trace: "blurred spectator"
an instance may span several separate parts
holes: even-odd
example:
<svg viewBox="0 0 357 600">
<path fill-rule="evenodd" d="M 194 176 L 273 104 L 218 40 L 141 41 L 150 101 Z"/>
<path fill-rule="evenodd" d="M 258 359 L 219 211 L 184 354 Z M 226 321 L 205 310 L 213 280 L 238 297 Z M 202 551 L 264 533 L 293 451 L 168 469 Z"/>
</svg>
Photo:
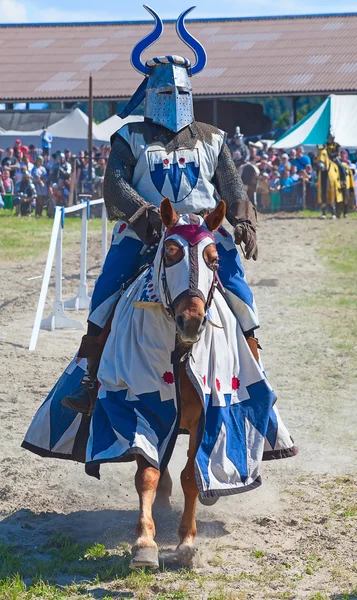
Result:
<svg viewBox="0 0 357 600">
<path fill-rule="evenodd" d="M 53 137 L 51 133 L 47 131 L 47 130 L 44 126 L 40 137 L 41 139 L 42 152 L 44 156 L 49 156 L 51 152 L 51 149 L 53 141 Z"/>
<path fill-rule="evenodd" d="M 249 148 L 250 154 L 249 162 L 253 163 L 257 162 L 258 157 L 257 156 L 257 149 L 256 147 L 251 145 Z"/>
<path fill-rule="evenodd" d="M 30 155 L 26 153 L 23 154 L 23 159 L 22 161 L 24 166 L 26 166 L 26 170 L 32 173 L 33 167 L 34 169 L 34 165 L 30 160 Z"/>
<path fill-rule="evenodd" d="M 347 150 L 343 149 L 340 151 L 341 161 L 342 163 L 346 163 L 349 167 L 351 166 L 351 162 L 349 158 Z"/>
<path fill-rule="evenodd" d="M 295 183 L 299 180 L 299 176 L 297 172 L 297 167 L 296 165 L 292 165 L 290 171 L 291 178 L 293 179 L 294 183 Z"/>
<path fill-rule="evenodd" d="M 269 148 L 268 153 L 268 159 L 270 163 L 274 163 L 273 162 L 277 157 L 273 148 Z"/>
<path fill-rule="evenodd" d="M 60 152 L 54 155 L 54 161 L 53 165 L 50 170 L 48 184 L 49 182 L 49 186 L 53 186 L 54 184 L 58 184 L 59 180 L 63 180 L 66 181 L 70 179 L 72 168 L 70 163 L 65 160 L 65 154 Z"/>
<path fill-rule="evenodd" d="M 15 156 L 14 157 L 14 152 L 13 148 L 8 148 L 6 152 L 6 157 L 2 159 L 1 163 L 2 167 L 3 168 L 7 167 L 10 171 L 10 175 L 14 180 L 16 172 L 18 168 L 18 162 Z"/>
<path fill-rule="evenodd" d="M 70 164 L 71 164 L 72 158 L 72 153 L 70 149 L 66 148 L 64 151 L 65 161 Z"/>
<path fill-rule="evenodd" d="M 262 143 L 262 148 L 258 150 L 257 154 L 259 155 L 257 156 L 262 156 L 263 154 L 267 154 L 268 150 L 268 141 L 267 143 L 266 141 Z"/>
<path fill-rule="evenodd" d="M 34 185 L 32 182 L 31 174 L 27 171 L 25 169 L 22 173 L 22 178 L 17 184 L 15 190 L 14 206 L 17 206 L 19 216 L 29 216 L 32 210 L 32 206 L 36 200 L 36 190 Z"/>
<path fill-rule="evenodd" d="M 29 156 L 30 160 L 34 165 L 36 162 L 37 158 L 39 155 L 39 153 L 37 149 L 34 145 L 35 144 L 30 144 L 29 147 Z"/>
<path fill-rule="evenodd" d="M 102 197 L 103 195 L 103 190 L 104 178 L 106 167 L 106 162 L 104 158 L 100 157 L 97 162 L 97 166 L 95 168 L 95 180 L 94 178 L 95 187 L 98 197 Z"/>
<path fill-rule="evenodd" d="M 256 164 L 259 169 L 260 173 L 270 173 L 271 169 L 270 165 L 268 163 L 268 155 L 266 154 L 262 154 L 261 157 L 260 162 Z"/>
<path fill-rule="evenodd" d="M 275 170 L 272 174 L 269 184 L 270 196 L 270 202 L 271 212 L 275 212 L 279 211 L 281 206 L 280 197 L 281 183 L 279 171 Z"/>
<path fill-rule="evenodd" d="M 93 184 L 95 177 L 94 169 L 92 166 L 92 174 L 89 173 L 89 158 L 88 153 L 84 157 L 80 167 L 77 173 L 77 185 L 78 193 L 93 193 Z"/>
<path fill-rule="evenodd" d="M 305 170 L 306 165 L 309 164 L 311 165 L 311 161 L 309 156 L 304 154 L 304 150 L 302 146 L 299 146 L 296 150 L 296 158 L 293 159 L 291 164 L 296 166 L 297 167 L 297 171 L 298 173 L 301 171 Z"/>
<path fill-rule="evenodd" d="M 4 193 L 7 194 L 14 194 L 14 183 L 10 175 L 10 169 L 6 168 L 4 169 L 3 170 L 3 179 Z"/>
<path fill-rule="evenodd" d="M 20 139 L 16 139 L 14 144 L 13 151 L 15 158 L 17 158 L 19 161 L 19 156 L 20 150 L 22 153 L 22 147 L 21 149 L 22 143 Z"/>
<path fill-rule="evenodd" d="M 289 153 L 290 160 L 291 164 L 293 160 L 296 159 L 297 154 L 296 152 L 296 148 L 295 150 L 294 148 L 290 150 L 290 155 Z"/>
<path fill-rule="evenodd" d="M 0 208 L 3 208 L 5 204 L 4 205 L 3 197 L 5 194 L 5 189 L 3 183 L 2 175 L 0 172 Z"/>
<path fill-rule="evenodd" d="M 47 171 L 43 164 L 44 160 L 42 156 L 38 156 L 36 163 L 32 171 L 33 182 L 35 186 L 37 195 L 36 202 L 36 217 L 42 216 L 43 208 L 47 201 L 48 197 L 48 193 L 47 178 L 48 178 Z"/>
<path fill-rule="evenodd" d="M 290 209 L 292 205 L 292 193 L 294 182 L 290 175 L 290 170 L 287 166 L 283 172 L 281 180 L 281 207 L 284 209 Z"/>
<path fill-rule="evenodd" d="M 290 168 L 290 166 L 289 157 L 287 153 L 283 153 L 281 157 L 281 161 L 278 171 L 279 169 L 279 173 L 281 177 L 282 176 L 285 169 L 286 168 Z"/>
<path fill-rule="evenodd" d="M 259 196 L 261 208 L 265 211 L 268 211 L 270 207 L 270 195 L 269 174 L 266 172 L 262 172 L 259 177 L 258 181 L 257 192 Z"/>
</svg>

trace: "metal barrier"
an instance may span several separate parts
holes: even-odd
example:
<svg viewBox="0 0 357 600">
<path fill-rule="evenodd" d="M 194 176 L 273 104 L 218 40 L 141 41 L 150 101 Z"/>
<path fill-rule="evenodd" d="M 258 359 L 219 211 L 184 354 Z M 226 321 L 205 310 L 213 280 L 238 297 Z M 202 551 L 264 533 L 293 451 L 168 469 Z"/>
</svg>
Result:
<svg viewBox="0 0 357 600">
<path fill-rule="evenodd" d="M 83 325 L 78 321 L 70 318 L 65 312 L 65 308 L 77 310 L 88 309 L 90 304 L 90 298 L 88 294 L 87 279 L 87 256 L 88 222 L 90 215 L 90 206 L 102 204 L 102 265 L 107 253 L 107 216 L 103 198 L 95 200 L 87 201 L 77 205 L 66 208 L 62 207 L 56 207 L 48 254 L 36 313 L 29 347 L 29 351 L 34 351 L 37 344 L 40 328 L 53 330 L 67 328 L 83 329 Z M 80 273 L 80 283 L 75 297 L 65 302 L 62 298 L 62 271 L 63 249 L 63 233 L 65 225 L 65 215 L 82 210 Z M 44 309 L 48 291 L 52 268 L 55 256 L 56 256 L 55 271 L 55 298 L 53 302 L 53 312 L 49 317 L 42 319 Z"/>
</svg>

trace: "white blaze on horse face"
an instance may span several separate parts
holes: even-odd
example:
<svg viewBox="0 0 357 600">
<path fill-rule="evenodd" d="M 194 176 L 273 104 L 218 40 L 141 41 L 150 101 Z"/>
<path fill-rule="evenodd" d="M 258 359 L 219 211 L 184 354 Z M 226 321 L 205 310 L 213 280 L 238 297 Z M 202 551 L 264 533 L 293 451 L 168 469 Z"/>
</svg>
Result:
<svg viewBox="0 0 357 600">
<path fill-rule="evenodd" d="M 210 291 L 213 283 L 214 273 L 213 269 L 209 267 L 205 260 L 204 255 L 205 249 L 212 244 L 212 238 L 209 234 L 192 247 L 183 237 L 176 234 L 167 237 L 165 241 L 169 240 L 173 240 L 181 246 L 183 250 L 183 258 L 174 265 L 165 267 L 166 282 L 173 305 L 180 296 L 188 295 L 200 297 L 206 303 Z M 162 278 L 160 277 L 160 292 L 163 303 L 167 307 Z"/>
</svg>

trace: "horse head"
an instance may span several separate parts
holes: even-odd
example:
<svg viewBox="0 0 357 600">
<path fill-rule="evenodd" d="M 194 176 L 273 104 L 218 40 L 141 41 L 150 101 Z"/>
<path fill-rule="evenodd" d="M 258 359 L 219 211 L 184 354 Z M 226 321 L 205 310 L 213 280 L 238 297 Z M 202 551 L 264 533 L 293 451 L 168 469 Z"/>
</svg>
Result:
<svg viewBox="0 0 357 600">
<path fill-rule="evenodd" d="M 193 214 L 179 216 L 174 209 L 169 199 L 165 198 L 161 204 L 161 214 L 163 223 L 166 228 L 161 252 L 159 281 L 160 285 L 160 294 L 164 305 L 170 312 L 175 320 L 178 335 L 181 341 L 186 344 L 192 344 L 198 341 L 206 325 L 207 319 L 206 314 L 212 299 L 217 278 L 218 262 L 218 256 L 213 232 L 219 228 L 225 216 L 226 208 L 225 202 L 221 199 L 215 210 L 203 217 Z"/>
</svg>

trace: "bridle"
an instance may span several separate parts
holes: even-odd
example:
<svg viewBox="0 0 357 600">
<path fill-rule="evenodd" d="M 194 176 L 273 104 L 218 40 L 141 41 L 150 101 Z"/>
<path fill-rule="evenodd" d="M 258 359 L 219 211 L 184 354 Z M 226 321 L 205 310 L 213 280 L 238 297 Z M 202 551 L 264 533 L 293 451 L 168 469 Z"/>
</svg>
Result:
<svg viewBox="0 0 357 600">
<path fill-rule="evenodd" d="M 175 320 L 175 307 L 179 301 L 185 297 L 198 297 L 205 302 L 205 315 L 211 306 L 216 288 L 223 289 L 217 270 L 213 270 L 213 279 L 206 300 L 198 288 L 188 289 L 181 294 L 173 301 L 170 290 L 167 283 L 166 267 L 164 257 L 164 243 L 162 246 L 159 269 L 159 275 L 161 272 L 161 279 L 166 305 L 166 310 L 171 317 Z M 205 228 L 201 226 L 193 225 L 188 226 L 182 225 L 177 227 L 177 229 L 181 229 L 181 233 L 177 232 L 178 235 L 189 241 L 189 253 L 191 254 L 194 248 L 202 237 L 210 237 L 214 242 L 214 236 Z M 175 227 L 166 231 L 164 238 L 164 240 L 170 237 L 173 234 Z M 195 233 L 195 243 L 191 243 L 189 238 Z"/>
</svg>

